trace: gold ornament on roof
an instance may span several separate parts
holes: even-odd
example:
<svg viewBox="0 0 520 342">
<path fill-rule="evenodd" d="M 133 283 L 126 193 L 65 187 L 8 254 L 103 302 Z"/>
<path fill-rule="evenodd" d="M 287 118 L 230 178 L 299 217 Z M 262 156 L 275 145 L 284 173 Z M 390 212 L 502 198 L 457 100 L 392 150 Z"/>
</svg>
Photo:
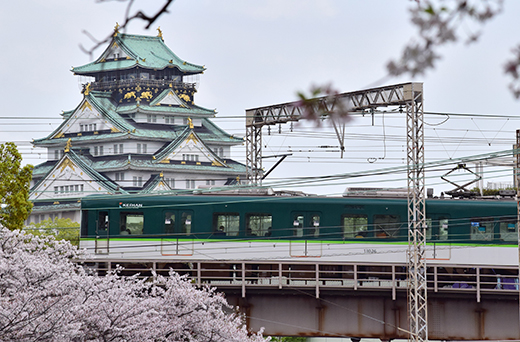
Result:
<svg viewBox="0 0 520 342">
<path fill-rule="evenodd" d="M 178 97 L 186 102 L 189 102 L 190 100 L 190 99 L 189 95 L 185 94 L 178 94 Z"/>
<path fill-rule="evenodd" d="M 186 119 L 188 120 L 188 124 L 190 129 L 193 129 L 194 127 L 193 123 L 191 118 Z"/>
<path fill-rule="evenodd" d="M 64 149 L 64 152 L 69 152 L 71 147 L 71 138 L 69 138 Z"/>
<path fill-rule="evenodd" d="M 160 28 L 160 25 L 157 29 L 158 33 L 157 37 L 158 35 L 159 39 L 160 37 L 162 41 L 163 39 L 164 41 L 162 31 Z"/>
<path fill-rule="evenodd" d="M 119 28 L 120 26 L 117 21 L 116 24 L 114 28 L 114 35 L 113 35 L 114 37 L 117 36 L 118 32 L 119 34 Z"/>
<path fill-rule="evenodd" d="M 85 87 L 84 95 L 89 95 L 90 91 L 91 83 L 87 83 L 87 85 Z"/>
<path fill-rule="evenodd" d="M 128 92 L 124 95 L 124 99 L 130 99 L 133 98 L 131 97 L 136 98 L 136 96 L 135 91 L 130 91 L 132 92 Z"/>
<path fill-rule="evenodd" d="M 145 99 L 149 100 L 153 97 L 151 92 L 149 91 L 144 91 L 146 92 L 142 92 L 140 96 L 141 98 L 145 98 Z"/>
</svg>

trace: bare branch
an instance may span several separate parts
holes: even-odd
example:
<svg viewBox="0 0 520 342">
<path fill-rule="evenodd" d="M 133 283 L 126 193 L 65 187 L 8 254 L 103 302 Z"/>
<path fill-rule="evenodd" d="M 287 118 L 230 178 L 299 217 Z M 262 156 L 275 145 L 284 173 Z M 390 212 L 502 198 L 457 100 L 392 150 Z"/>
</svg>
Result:
<svg viewBox="0 0 520 342">
<path fill-rule="evenodd" d="M 169 13 L 168 8 L 173 2 L 175 0 L 165 0 L 164 4 L 154 15 L 150 16 L 146 15 L 143 11 L 139 10 L 134 14 L 130 15 L 132 6 L 135 0 L 97 0 L 96 2 L 100 3 L 104 2 L 113 1 L 124 2 L 128 1 L 128 5 L 126 7 L 124 19 L 122 25 L 118 26 L 119 30 L 125 32 L 128 24 L 134 20 L 138 19 L 142 20 L 147 23 L 144 29 L 149 29 L 153 23 L 157 21 L 160 16 L 166 13 Z M 110 33 L 105 39 L 99 40 L 93 37 L 88 31 L 84 30 L 83 33 L 89 37 L 95 43 L 92 47 L 87 49 L 82 45 L 79 46 L 82 51 L 89 55 L 92 60 L 93 54 L 95 50 L 104 45 L 110 41 L 114 33 Z"/>
<path fill-rule="evenodd" d="M 476 42 L 481 34 L 480 30 L 469 28 L 473 26 L 482 26 L 501 12 L 503 8 L 503 0 L 454 0 L 446 1 L 424 0 L 417 0 L 410 10 L 412 24 L 418 29 L 418 36 L 405 46 L 399 59 L 388 61 L 387 68 L 389 74 L 393 76 L 408 74 L 413 77 L 424 74 L 435 67 L 435 62 L 442 57 L 438 52 L 439 48 L 449 43 L 457 41 L 462 36 L 466 36 L 464 40 L 468 44 Z M 463 28 L 465 32 L 461 33 Z"/>
</svg>

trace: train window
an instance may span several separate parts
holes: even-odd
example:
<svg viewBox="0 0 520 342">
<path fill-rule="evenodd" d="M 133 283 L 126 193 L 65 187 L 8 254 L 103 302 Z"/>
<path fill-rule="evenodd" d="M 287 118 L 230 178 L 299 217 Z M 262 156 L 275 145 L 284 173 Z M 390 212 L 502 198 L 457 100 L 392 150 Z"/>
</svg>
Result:
<svg viewBox="0 0 520 342">
<path fill-rule="evenodd" d="M 99 213 L 97 227 L 97 234 L 101 234 L 105 235 L 108 233 L 109 223 L 109 219 L 108 212 L 104 211 L 100 211 Z"/>
<path fill-rule="evenodd" d="M 213 230 L 214 228 L 215 235 L 232 236 L 238 236 L 239 230 L 239 213 L 226 213 L 224 214 L 214 214 L 214 225 Z"/>
<path fill-rule="evenodd" d="M 176 211 L 168 210 L 164 212 L 164 232 L 168 234 L 174 234 L 172 233 L 181 234 L 191 234 L 192 224 L 192 211 Z M 180 222 L 177 222 L 179 218 L 180 218 Z"/>
<path fill-rule="evenodd" d="M 359 214 L 348 214 L 343 216 L 343 238 L 362 238 L 367 236 L 368 222 L 368 216 Z"/>
<path fill-rule="evenodd" d="M 401 225 L 399 216 L 395 215 L 377 214 L 379 215 L 374 215 L 374 222 L 375 236 L 379 238 L 395 238 L 399 237 L 399 232 Z"/>
<path fill-rule="evenodd" d="M 493 239 L 493 234 L 494 222 L 492 218 L 472 218 L 470 221 L 470 236 L 471 240 L 486 240 L 488 241 Z"/>
<path fill-rule="evenodd" d="M 441 240 L 448 240 L 448 236 L 449 220 L 447 219 L 440 219 L 439 222 L 439 228 L 438 239 Z"/>
<path fill-rule="evenodd" d="M 293 213 L 293 236 L 310 238 L 319 236 L 320 222 L 320 215 L 316 213 L 310 213 Z"/>
<path fill-rule="evenodd" d="M 120 215 L 120 224 L 121 222 L 120 230 L 120 234 L 129 235 L 139 235 L 143 234 L 144 222 L 144 216 L 142 212 L 122 212 Z"/>
<path fill-rule="evenodd" d="M 166 211 L 164 214 L 165 218 L 164 219 L 164 232 L 167 233 L 174 233 L 175 221 L 175 213 L 170 211 Z"/>
<path fill-rule="evenodd" d="M 501 218 L 500 221 L 500 239 L 503 241 L 517 241 L 518 239 L 517 226 L 517 220 L 514 218 L 508 217 L 510 218 Z"/>
<path fill-rule="evenodd" d="M 304 216 L 302 215 L 296 215 L 294 218 L 293 222 L 293 226 L 294 230 L 293 231 L 293 235 L 297 237 L 302 237 L 303 235 Z"/>
<path fill-rule="evenodd" d="M 272 230 L 272 215 L 268 214 L 248 214 L 246 218 L 246 235 L 251 236 L 271 236 Z"/>
<path fill-rule="evenodd" d="M 87 210 L 82 210 L 81 213 L 81 237 L 87 237 L 89 234 L 89 229 L 88 225 L 89 221 L 89 211 Z"/>
<path fill-rule="evenodd" d="M 431 240 L 432 234 L 433 224 L 433 220 L 430 218 L 426 218 L 426 238 L 427 240 Z"/>
<path fill-rule="evenodd" d="M 191 234 L 192 222 L 192 213 L 190 212 L 182 212 L 181 217 L 181 233 L 187 234 Z"/>
</svg>

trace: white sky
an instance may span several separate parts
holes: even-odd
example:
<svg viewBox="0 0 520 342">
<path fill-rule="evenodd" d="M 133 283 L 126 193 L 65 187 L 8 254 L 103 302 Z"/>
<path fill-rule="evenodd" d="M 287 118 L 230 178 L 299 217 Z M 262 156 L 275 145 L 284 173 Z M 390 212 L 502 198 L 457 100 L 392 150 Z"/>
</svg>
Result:
<svg viewBox="0 0 520 342">
<path fill-rule="evenodd" d="M 161 26 L 166 43 L 181 59 L 206 66 L 207 70 L 200 78 L 200 87 L 195 99 L 197 105 L 218 110 L 216 123 L 230 133 L 245 136 L 244 109 L 296 100 L 296 91 L 308 90 L 311 84 L 332 83 L 341 93 L 363 89 L 386 76 L 384 65 L 391 58 L 395 58 L 414 33 L 409 23 L 408 7 L 413 5 L 413 1 L 293 0 L 177 0 L 151 30 L 146 31 L 142 22 L 134 22 L 126 33 L 156 35 L 156 27 Z M 78 48 L 79 43 L 90 47 L 90 40 L 81 32 L 85 29 L 100 40 L 111 32 L 116 21 L 123 21 L 125 5 L 119 2 L 97 3 L 93 0 L 31 0 L 3 2 L 0 41 L 3 50 L 0 55 L 3 103 L 0 124 L 0 141 L 17 141 L 27 163 L 38 164 L 47 158 L 42 152 L 29 148 L 31 139 L 44 137 L 59 125 L 60 111 L 74 109 L 81 100 L 78 78 L 70 72 L 71 67 L 86 64 L 91 59 Z M 509 92 L 502 67 L 511 50 L 520 40 L 519 1 L 506 1 L 504 13 L 485 26 L 480 42 L 473 45 L 452 45 L 442 50 L 443 56 L 436 69 L 420 79 L 403 78 L 391 79 L 380 85 L 413 81 L 424 82 L 426 112 L 439 112 L 516 115 L 520 104 Z M 286 153 L 288 149 L 301 151 L 286 160 L 269 178 L 275 179 L 303 176 L 317 176 L 405 165 L 404 118 L 386 114 L 384 130 L 382 115 L 377 115 L 372 128 L 370 118 L 359 118 L 349 124 L 345 159 L 340 159 L 337 152 L 313 152 L 323 145 L 338 145 L 328 129 L 299 124 L 292 135 L 264 134 L 264 155 Z M 452 117 L 440 126 L 426 126 L 426 158 L 430 161 L 509 149 L 514 142 L 518 120 L 499 118 L 491 120 Z M 393 181 L 380 183 L 376 177 L 327 186 L 305 188 L 308 192 L 341 193 L 346 186 L 406 186 L 403 174 L 379 178 Z M 511 169 L 486 170 L 486 181 L 511 182 Z M 438 177 L 441 173 L 427 173 L 427 185 L 436 188 L 436 193 L 448 189 Z M 136 8 L 143 8 L 150 15 L 163 1 L 136 1 Z M 235 148 L 233 157 L 245 163 L 245 149 Z M 427 123 L 440 123 L 445 117 L 427 117 Z M 266 169 L 275 161 L 265 160 Z M 288 132 L 290 126 L 284 125 L 281 130 Z M 103 51 L 104 47 L 96 51 L 95 58 Z"/>
</svg>

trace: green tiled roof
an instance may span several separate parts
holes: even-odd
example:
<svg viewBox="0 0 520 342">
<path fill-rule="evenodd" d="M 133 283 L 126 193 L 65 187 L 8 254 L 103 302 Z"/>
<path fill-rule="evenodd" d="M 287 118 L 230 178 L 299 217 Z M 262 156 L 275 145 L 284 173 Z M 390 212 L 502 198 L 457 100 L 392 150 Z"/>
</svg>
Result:
<svg viewBox="0 0 520 342">
<path fill-rule="evenodd" d="M 238 174 L 246 175 L 246 165 L 229 159 L 226 160 L 226 167 L 213 166 L 208 163 L 203 163 L 199 165 L 187 163 L 186 164 L 176 163 L 158 163 L 149 156 L 133 157 L 129 159 L 125 156 L 110 159 L 100 158 L 94 158 L 90 156 L 82 155 L 74 153 L 74 161 L 81 165 L 82 169 L 88 170 L 90 176 L 99 181 L 113 184 L 114 186 L 110 185 L 110 189 L 115 190 L 114 184 L 100 173 L 116 170 L 120 170 L 128 168 L 151 171 L 152 172 L 165 172 L 170 171 L 211 173 L 218 174 L 227 174 L 234 177 Z M 33 172 L 33 177 L 43 177 L 49 173 L 54 167 L 58 161 L 50 161 L 35 166 Z M 81 158 L 81 162 L 77 161 Z"/>
<path fill-rule="evenodd" d="M 182 60 L 169 49 L 160 37 L 133 35 L 118 33 L 112 40 L 107 49 L 96 61 L 82 66 L 73 68 L 73 73 L 80 75 L 91 75 L 99 72 L 123 69 L 129 69 L 137 66 L 150 69 L 164 69 L 170 67 L 177 67 L 182 73 L 194 74 L 203 72 L 205 68 Z M 107 60 L 106 61 L 102 58 L 107 50 L 113 46 L 114 42 L 129 56 L 129 59 Z"/>
<path fill-rule="evenodd" d="M 109 121 L 118 129 L 123 132 L 127 132 L 132 131 L 135 127 L 126 120 L 121 117 L 116 111 L 117 108 L 110 99 L 110 94 L 104 92 L 92 91 L 87 95 L 85 95 L 85 100 L 87 100 L 95 107 L 97 111 L 101 113 L 105 119 Z M 77 110 L 82 105 L 83 101 L 82 101 L 75 110 L 67 112 L 68 114 L 60 125 L 50 134 L 46 138 L 35 139 L 33 142 L 34 145 L 39 145 L 54 142 L 58 142 L 62 140 L 67 141 L 69 137 L 53 139 L 52 138 L 65 127 L 73 112 Z M 82 140 L 97 140 L 100 138 L 96 137 L 85 139 L 78 139 L 82 137 L 74 137 L 73 141 Z"/>
<path fill-rule="evenodd" d="M 119 190 L 118 185 L 111 180 L 101 174 L 97 171 L 96 167 L 92 167 L 92 161 L 84 156 L 78 155 L 73 150 L 69 150 L 63 158 L 67 157 L 80 168 L 89 176 L 94 180 L 102 184 L 108 190 L 115 191 Z M 33 171 L 33 176 L 45 176 L 55 168 L 55 166 L 62 160 L 51 163 L 47 162 L 36 166 Z M 45 177 L 44 177 L 34 185 L 31 190 L 33 191 L 38 187 L 41 182 L 45 181 Z"/>
<path fill-rule="evenodd" d="M 138 106 L 134 103 L 135 104 L 122 105 L 118 106 L 117 110 L 121 113 L 133 113 L 138 109 L 143 112 L 158 113 L 166 113 L 177 114 L 192 115 L 195 117 L 199 115 L 202 116 L 215 116 L 215 111 L 194 105 L 189 105 L 189 107 L 171 106 L 152 106 L 145 104 L 141 104 Z"/>
<path fill-rule="evenodd" d="M 212 122 L 212 121 L 206 118 L 202 120 L 202 125 L 211 132 L 214 137 L 213 139 L 220 142 L 221 141 L 226 141 L 231 142 L 234 144 L 238 144 L 243 142 L 244 140 L 241 138 L 236 137 L 232 135 L 230 135 Z M 205 136 L 206 137 L 201 134 L 198 135 L 204 140 L 210 140 L 213 138 Z"/>
<path fill-rule="evenodd" d="M 171 129 L 164 129 L 158 125 L 158 129 L 146 128 L 140 128 L 140 124 L 124 119 L 120 114 L 126 114 L 135 113 L 138 109 L 143 112 L 149 111 L 165 113 L 202 114 L 213 114 L 213 111 L 197 106 L 192 106 L 192 108 L 186 108 L 162 106 L 154 106 L 142 105 L 138 107 L 135 104 L 131 105 L 122 105 L 118 106 L 112 101 L 110 93 L 98 91 L 92 91 L 84 97 L 103 115 L 103 117 L 121 131 L 119 132 L 112 132 L 108 134 L 100 132 L 100 134 L 89 134 L 85 133 L 81 136 L 71 136 L 74 147 L 74 142 L 83 142 L 102 141 L 106 139 L 112 139 L 129 135 L 142 138 L 155 139 L 160 139 L 166 141 L 171 141 L 178 139 L 179 135 L 183 132 L 186 126 L 169 126 Z M 201 118 L 203 128 L 196 128 L 196 132 L 200 139 L 208 143 L 221 143 L 232 145 L 241 144 L 243 140 L 230 135 L 216 125 L 208 118 Z M 50 134 L 46 137 L 33 140 L 34 146 L 42 146 L 50 144 L 63 144 L 69 139 L 69 135 L 59 138 L 51 138 L 67 126 L 68 121 L 71 117 L 73 111 L 69 111 L 65 120 Z M 77 108 L 81 106 L 81 102 Z"/>
<path fill-rule="evenodd" d="M 220 163 L 227 166 L 227 164 L 211 150 L 193 129 L 187 127 L 180 135 L 178 139 L 177 139 L 154 155 L 156 163 L 162 160 L 166 157 L 173 151 L 182 143 L 187 139 L 190 134 L 194 134 L 195 136 L 205 149 L 211 153 L 213 157 Z"/>
<path fill-rule="evenodd" d="M 158 174 L 154 175 L 151 175 L 150 179 L 145 183 L 141 191 L 138 192 L 141 194 L 148 194 L 156 192 L 154 191 L 157 186 L 164 179 Z M 170 190 L 167 191 L 171 191 L 171 188 L 166 183 L 162 183 Z"/>
<path fill-rule="evenodd" d="M 78 209 L 81 207 L 80 202 L 78 202 L 79 198 L 67 198 L 62 202 L 58 200 L 59 204 L 55 204 L 51 203 L 48 199 L 44 200 L 35 200 L 31 201 L 34 205 L 32 209 L 32 213 L 46 212 L 54 210 L 62 210 L 66 209 L 71 210 Z M 71 201 L 75 199 L 77 201 Z"/>
</svg>

